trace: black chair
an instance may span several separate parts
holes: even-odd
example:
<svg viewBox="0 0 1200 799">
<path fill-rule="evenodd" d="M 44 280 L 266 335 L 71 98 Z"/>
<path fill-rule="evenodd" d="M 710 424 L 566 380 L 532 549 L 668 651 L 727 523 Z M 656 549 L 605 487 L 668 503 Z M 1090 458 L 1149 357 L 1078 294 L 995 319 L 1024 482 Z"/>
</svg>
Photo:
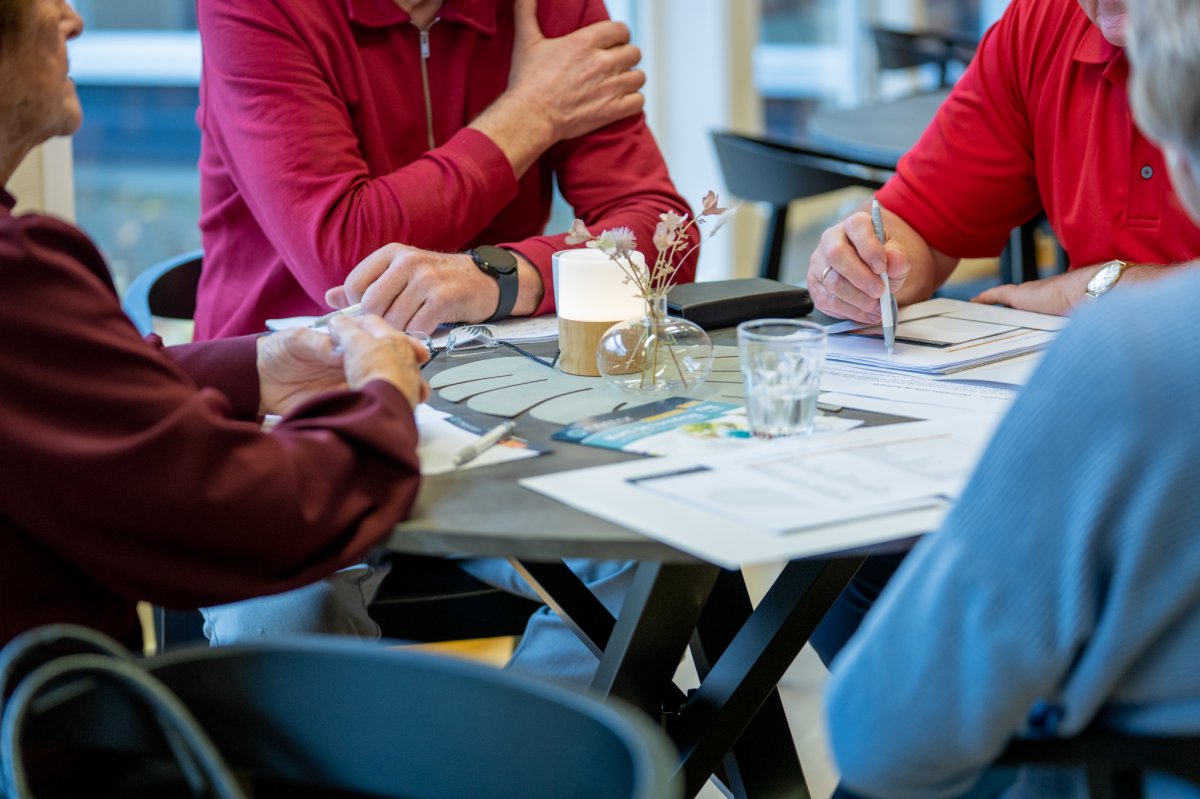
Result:
<svg viewBox="0 0 1200 799">
<path fill-rule="evenodd" d="M 132 282 L 126 292 L 123 301 L 125 311 L 139 331 L 145 336 L 153 332 L 152 316 L 157 316 L 178 319 L 193 319 L 196 293 L 201 273 L 203 252 L 196 250 L 160 262 L 141 272 Z"/>
<path fill-rule="evenodd" d="M 1200 736 L 1160 737 L 1121 735 L 1101 730 L 1089 730 L 1073 738 L 1014 739 L 993 765 L 1000 768 L 1013 769 L 1026 767 L 1082 769 L 1086 775 L 1089 796 L 1093 799 L 1140 799 L 1143 795 L 1143 779 L 1146 774 L 1154 773 L 1176 777 L 1200 785 Z M 851 791 L 838 787 L 833 799 L 859 799 Z"/>
<path fill-rule="evenodd" d="M 450 559 L 404 555 L 394 560 L 392 572 L 385 579 L 370 612 L 382 628 L 384 637 L 405 641 L 432 642 L 519 635 L 540 603 L 496 589 L 459 569 Z M 194 316 L 196 291 L 201 273 L 203 253 L 198 250 L 156 263 L 137 276 L 126 291 L 123 302 L 126 313 L 143 335 L 153 332 L 153 316 L 188 320 Z M 154 615 L 158 649 L 204 639 L 199 612 L 156 608 Z"/>
<path fill-rule="evenodd" d="M 767 203 L 770 207 L 767 239 L 764 244 L 759 273 L 764 278 L 779 279 L 788 210 L 791 201 L 854 186 L 879 188 L 893 172 L 894 165 L 866 161 L 850 162 L 830 153 L 766 138 L 753 137 L 724 131 L 712 131 L 711 135 L 726 186 L 732 195 L 745 200 Z"/>
<path fill-rule="evenodd" d="M 1088 731 L 1074 738 L 1051 739 L 1020 739 L 1012 741 L 997 762 L 999 766 L 1073 767 L 1085 769 L 1091 799 L 1140 799 L 1143 795 L 1143 777 L 1149 773 L 1169 775 L 1200 785 L 1200 734 L 1184 737 L 1159 737 L 1120 735 L 1104 731 Z"/>
<path fill-rule="evenodd" d="M 928 30 L 901 30 L 879 25 L 871 25 L 871 31 L 877 50 L 878 66 L 880 70 L 907 69 L 931 63 L 938 67 L 938 89 L 951 85 L 948 67 L 951 62 L 969 63 L 978 45 L 978 40 L 964 35 L 946 31 Z"/>
<path fill-rule="evenodd" d="M 310 639 L 285 643 L 180 650 L 144 661 L 145 668 L 181 700 L 240 779 L 249 778 L 256 795 L 405 797 L 409 799 L 440 799 L 447 797 L 550 799 L 569 797 L 605 799 L 670 799 L 681 796 L 682 785 L 675 773 L 678 761 L 665 736 L 639 715 L 568 690 L 473 663 L 348 640 Z M 138 773 L 162 763 L 157 773 L 171 775 L 173 758 L 152 715 L 105 677 L 92 677 L 42 696 L 25 718 L 23 740 L 28 748 L 51 745 L 72 753 L 136 758 Z"/>
</svg>

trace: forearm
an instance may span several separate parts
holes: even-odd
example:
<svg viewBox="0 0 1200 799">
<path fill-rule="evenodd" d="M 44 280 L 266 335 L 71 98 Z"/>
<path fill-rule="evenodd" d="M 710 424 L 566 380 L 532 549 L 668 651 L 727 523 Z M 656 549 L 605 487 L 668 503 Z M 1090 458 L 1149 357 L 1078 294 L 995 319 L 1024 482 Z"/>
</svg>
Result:
<svg viewBox="0 0 1200 799">
<path fill-rule="evenodd" d="M 634 232 L 639 248 L 652 263 L 656 254 L 653 244 L 653 234 L 663 212 L 672 211 L 681 215 L 692 215 L 688 202 L 679 194 L 669 176 L 665 162 L 642 117 L 638 115 L 613 124 L 585 136 L 558 143 L 547 153 L 563 196 L 579 218 L 594 232 L 626 226 Z M 501 245 L 521 254 L 540 272 L 545 287 L 552 285 L 552 254 L 566 247 L 564 240 L 565 230 L 550 234 L 506 242 Z M 677 284 L 694 281 L 698 251 L 694 249 L 675 275 Z M 553 291 L 545 290 L 536 314 L 554 311 Z M 695 244 L 700 242 L 699 228 L 692 226 L 690 234 Z"/>
<path fill-rule="evenodd" d="M 546 284 L 552 282 L 552 278 L 544 280 L 541 271 L 523 255 L 518 252 L 514 252 L 518 264 L 519 286 L 519 292 L 511 316 L 532 316 L 537 312 L 544 299 Z"/>
<path fill-rule="evenodd" d="M 511 166 L 516 178 L 520 179 L 555 142 L 555 135 L 552 127 L 542 115 L 534 114 L 519 101 L 506 94 L 498 99 L 467 126 L 484 134 L 501 150 Z"/>
<path fill-rule="evenodd" d="M 257 417 L 260 404 L 259 382 L 256 364 L 256 347 L 259 337 L 255 335 L 161 348 L 163 352 L 185 371 L 198 386 L 215 388 L 223 393 L 231 401 L 236 417 L 243 419 L 253 419 Z"/>
<path fill-rule="evenodd" d="M 941 286 L 953 271 L 959 259 L 936 251 L 900 214 L 885 210 L 886 231 L 889 241 L 896 241 L 904 251 L 908 259 L 909 272 L 900 290 L 896 292 L 897 303 L 902 306 L 926 300 Z M 862 210 L 870 211 L 869 204 Z"/>
</svg>

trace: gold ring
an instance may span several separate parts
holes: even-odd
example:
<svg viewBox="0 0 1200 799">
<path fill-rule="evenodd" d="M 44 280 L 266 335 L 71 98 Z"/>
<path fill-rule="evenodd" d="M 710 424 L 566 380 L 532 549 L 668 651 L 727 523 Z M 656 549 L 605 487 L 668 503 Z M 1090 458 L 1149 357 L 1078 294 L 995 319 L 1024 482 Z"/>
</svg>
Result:
<svg viewBox="0 0 1200 799">
<path fill-rule="evenodd" d="M 830 271 L 834 268 L 832 264 L 826 266 L 819 279 L 819 282 L 824 285 L 825 283 L 825 279 L 828 275 Z"/>
</svg>

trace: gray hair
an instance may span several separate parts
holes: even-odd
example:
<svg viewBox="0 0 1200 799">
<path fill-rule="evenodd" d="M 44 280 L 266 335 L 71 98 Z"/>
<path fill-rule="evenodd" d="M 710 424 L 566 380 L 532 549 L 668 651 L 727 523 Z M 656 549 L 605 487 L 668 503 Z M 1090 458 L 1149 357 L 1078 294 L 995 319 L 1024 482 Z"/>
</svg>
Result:
<svg viewBox="0 0 1200 799">
<path fill-rule="evenodd" d="M 1132 108 L 1138 124 L 1147 135 L 1176 150 L 1189 161 L 1194 175 L 1200 176 L 1200 3 L 1195 0 L 1128 0 L 1129 22 L 1126 35 L 1128 55 L 1133 69 L 1130 87 Z"/>
</svg>

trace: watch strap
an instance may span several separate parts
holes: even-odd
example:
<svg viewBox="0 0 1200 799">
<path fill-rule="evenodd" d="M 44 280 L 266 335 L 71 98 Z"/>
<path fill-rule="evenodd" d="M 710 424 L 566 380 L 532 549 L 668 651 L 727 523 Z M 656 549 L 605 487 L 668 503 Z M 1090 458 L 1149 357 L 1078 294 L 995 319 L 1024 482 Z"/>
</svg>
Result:
<svg viewBox="0 0 1200 799">
<path fill-rule="evenodd" d="M 484 320 L 485 323 L 495 322 L 509 317 L 515 305 L 519 291 L 519 268 L 515 257 L 510 250 L 487 245 L 468 251 L 477 267 L 483 272 L 497 280 L 499 294 L 496 309 L 490 317 Z M 502 268 L 498 268 L 496 263 L 507 261 Z"/>
<path fill-rule="evenodd" d="M 501 273 L 497 276 L 499 292 L 499 296 L 496 309 L 492 316 L 485 320 L 485 323 L 500 321 L 510 316 L 515 305 L 519 291 L 519 282 L 518 273 L 515 269 L 510 273 L 505 274 Z"/>
</svg>

